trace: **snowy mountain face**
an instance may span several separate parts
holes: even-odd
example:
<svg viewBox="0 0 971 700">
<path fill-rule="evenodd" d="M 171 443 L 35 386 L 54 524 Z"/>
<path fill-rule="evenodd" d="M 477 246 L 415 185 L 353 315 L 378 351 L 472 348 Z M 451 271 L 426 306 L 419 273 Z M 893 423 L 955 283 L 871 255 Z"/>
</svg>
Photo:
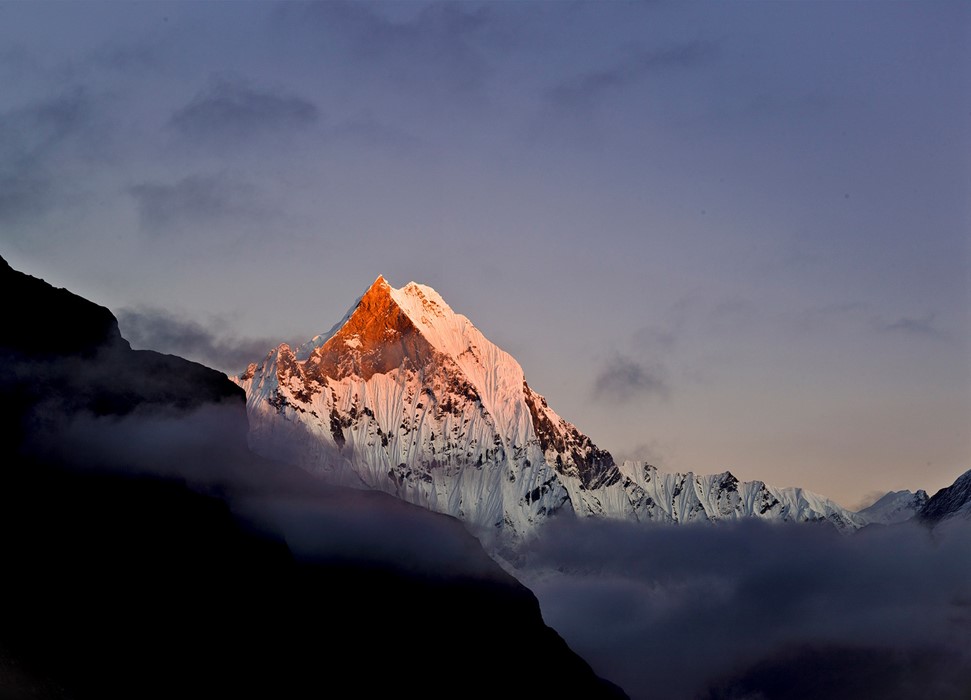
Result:
<svg viewBox="0 0 971 700">
<path fill-rule="evenodd" d="M 631 462 L 617 467 L 611 455 L 558 415 L 527 383 L 521 366 L 511 356 L 487 340 L 464 316 L 454 313 L 434 289 L 414 282 L 395 290 L 380 276 L 338 326 L 294 350 L 284 343 L 235 379 L 246 391 L 252 449 L 269 457 L 293 463 L 334 483 L 384 491 L 421 506 L 458 517 L 477 529 L 515 537 L 524 535 L 549 516 L 559 513 L 678 523 L 748 517 L 793 521 L 825 520 L 842 529 L 861 527 L 865 521 L 824 498 L 800 489 L 776 489 L 759 482 L 740 482 L 731 475 L 660 474 L 652 467 Z"/>
<path fill-rule="evenodd" d="M 842 531 L 854 530 L 866 524 L 862 519 L 827 498 L 804 489 L 791 487 L 781 488 L 770 486 L 761 481 L 740 482 L 731 472 L 709 475 L 696 475 L 692 472 L 684 473 L 664 473 L 642 462 L 625 462 L 620 469 L 623 477 L 620 485 L 629 501 L 633 518 L 640 521 L 659 521 L 678 524 L 699 521 L 735 520 L 750 517 L 783 522 L 828 522 Z"/>
<path fill-rule="evenodd" d="M 928 495 L 923 489 L 916 492 L 903 490 L 894 492 L 889 492 L 868 507 L 861 510 L 856 514 L 868 524 L 877 524 L 888 525 L 903 522 L 912 518 L 924 507 L 928 500 Z"/>
</svg>

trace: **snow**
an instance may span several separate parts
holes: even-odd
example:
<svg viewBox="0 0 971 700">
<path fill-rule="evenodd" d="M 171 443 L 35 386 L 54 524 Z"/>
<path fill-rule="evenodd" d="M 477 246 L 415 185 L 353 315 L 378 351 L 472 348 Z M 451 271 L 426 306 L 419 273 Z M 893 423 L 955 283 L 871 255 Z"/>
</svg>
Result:
<svg viewBox="0 0 971 700">
<path fill-rule="evenodd" d="M 342 328 L 357 308 L 362 298 L 358 298 L 355 302 L 344 315 L 341 320 L 324 333 L 315 336 L 307 342 L 300 345 L 295 352 L 295 359 L 301 362 L 306 361 L 317 348 L 321 347 Z"/>
<path fill-rule="evenodd" d="M 455 313 L 435 290 L 430 287 L 412 282 L 400 289 L 391 288 L 392 298 L 420 330 L 433 347 L 454 360 L 477 391 L 485 408 L 497 421 L 503 434 L 517 444 L 524 443 L 532 431 L 528 411 L 517 410 L 523 405 L 524 372 L 518 362 L 510 355 L 486 339 L 483 335 L 465 316 Z"/>
<path fill-rule="evenodd" d="M 859 511 L 857 515 L 870 524 L 880 524 L 887 525 L 902 522 L 915 516 L 928 500 L 926 492 L 920 490 L 915 493 L 907 490 L 889 492 L 868 507 Z"/>
<path fill-rule="evenodd" d="M 554 412 L 540 396 L 527 387 L 523 369 L 513 357 L 489 341 L 465 316 L 455 313 L 433 288 L 412 282 L 397 290 L 379 276 L 371 288 L 388 294 L 432 348 L 432 357 L 421 357 L 422 366 L 404 366 L 369 376 L 324 376 L 313 370 L 311 355 L 335 337 L 330 349 L 355 354 L 362 345 L 360 336 L 339 332 L 357 312 L 363 296 L 337 325 L 293 350 L 284 343 L 236 380 L 246 391 L 252 449 L 266 456 L 293 463 L 334 483 L 385 491 L 413 503 L 460 518 L 478 532 L 513 538 L 528 537 L 541 522 L 556 514 L 679 523 L 752 517 L 783 521 L 828 521 L 843 531 L 863 526 L 865 520 L 823 497 L 801 489 L 778 489 L 759 482 L 739 482 L 730 474 L 664 474 L 644 463 L 626 462 L 618 468 L 577 429 Z M 534 420 L 543 421 L 542 437 Z M 474 386 L 474 394 L 460 387 Z"/>
</svg>

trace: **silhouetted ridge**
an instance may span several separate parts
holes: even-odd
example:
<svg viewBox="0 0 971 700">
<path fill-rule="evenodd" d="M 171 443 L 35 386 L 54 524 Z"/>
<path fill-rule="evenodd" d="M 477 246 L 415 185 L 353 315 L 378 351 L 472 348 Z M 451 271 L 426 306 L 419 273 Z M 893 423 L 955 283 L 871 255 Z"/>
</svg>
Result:
<svg viewBox="0 0 971 700">
<path fill-rule="evenodd" d="M 116 319 L 109 310 L 62 288 L 55 288 L 44 281 L 12 269 L 5 259 L 0 256 L 0 288 L 6 290 L 7 301 L 4 311 L 4 321 L 0 326 L 0 344 L 5 350 L 25 352 L 37 357 L 44 355 L 87 355 L 118 344 L 129 347 L 121 336 Z"/>
</svg>

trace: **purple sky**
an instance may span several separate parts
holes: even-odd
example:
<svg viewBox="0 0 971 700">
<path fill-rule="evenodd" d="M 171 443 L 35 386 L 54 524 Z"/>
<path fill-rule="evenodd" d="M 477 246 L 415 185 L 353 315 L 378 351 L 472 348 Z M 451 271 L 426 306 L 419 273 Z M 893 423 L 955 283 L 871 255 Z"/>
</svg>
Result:
<svg viewBox="0 0 971 700">
<path fill-rule="evenodd" d="M 721 471 L 819 491 L 853 507 L 874 491 L 942 487 L 971 466 L 971 204 L 971 4 L 934 2 L 776 3 L 262 3 L 14 3 L 0 3 L 0 252 L 13 266 L 113 308 L 131 334 L 137 326 L 161 348 L 234 371 L 280 340 L 304 340 L 330 327 L 381 272 L 397 287 L 413 280 L 428 284 L 523 364 L 530 383 L 560 413 L 617 456 L 644 458 L 667 470 Z"/>
</svg>

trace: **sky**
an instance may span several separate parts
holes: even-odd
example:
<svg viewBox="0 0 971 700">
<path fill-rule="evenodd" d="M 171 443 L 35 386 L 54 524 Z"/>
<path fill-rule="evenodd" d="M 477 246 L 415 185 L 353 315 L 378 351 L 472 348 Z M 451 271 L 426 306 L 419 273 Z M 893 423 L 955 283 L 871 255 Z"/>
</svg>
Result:
<svg viewBox="0 0 971 700">
<path fill-rule="evenodd" d="M 234 373 L 281 341 L 300 342 L 331 327 L 380 273 L 397 287 L 413 280 L 429 285 L 523 366 L 529 382 L 557 412 L 619 458 L 644 459 L 665 470 L 723 471 L 780 486 L 800 485 L 855 508 L 889 490 L 945 487 L 971 466 L 971 5 L 963 2 L 721 2 L 286 3 L 282 2 L 0 3 L 0 253 L 16 268 L 110 307 L 137 346 L 175 352 Z"/>
</svg>

